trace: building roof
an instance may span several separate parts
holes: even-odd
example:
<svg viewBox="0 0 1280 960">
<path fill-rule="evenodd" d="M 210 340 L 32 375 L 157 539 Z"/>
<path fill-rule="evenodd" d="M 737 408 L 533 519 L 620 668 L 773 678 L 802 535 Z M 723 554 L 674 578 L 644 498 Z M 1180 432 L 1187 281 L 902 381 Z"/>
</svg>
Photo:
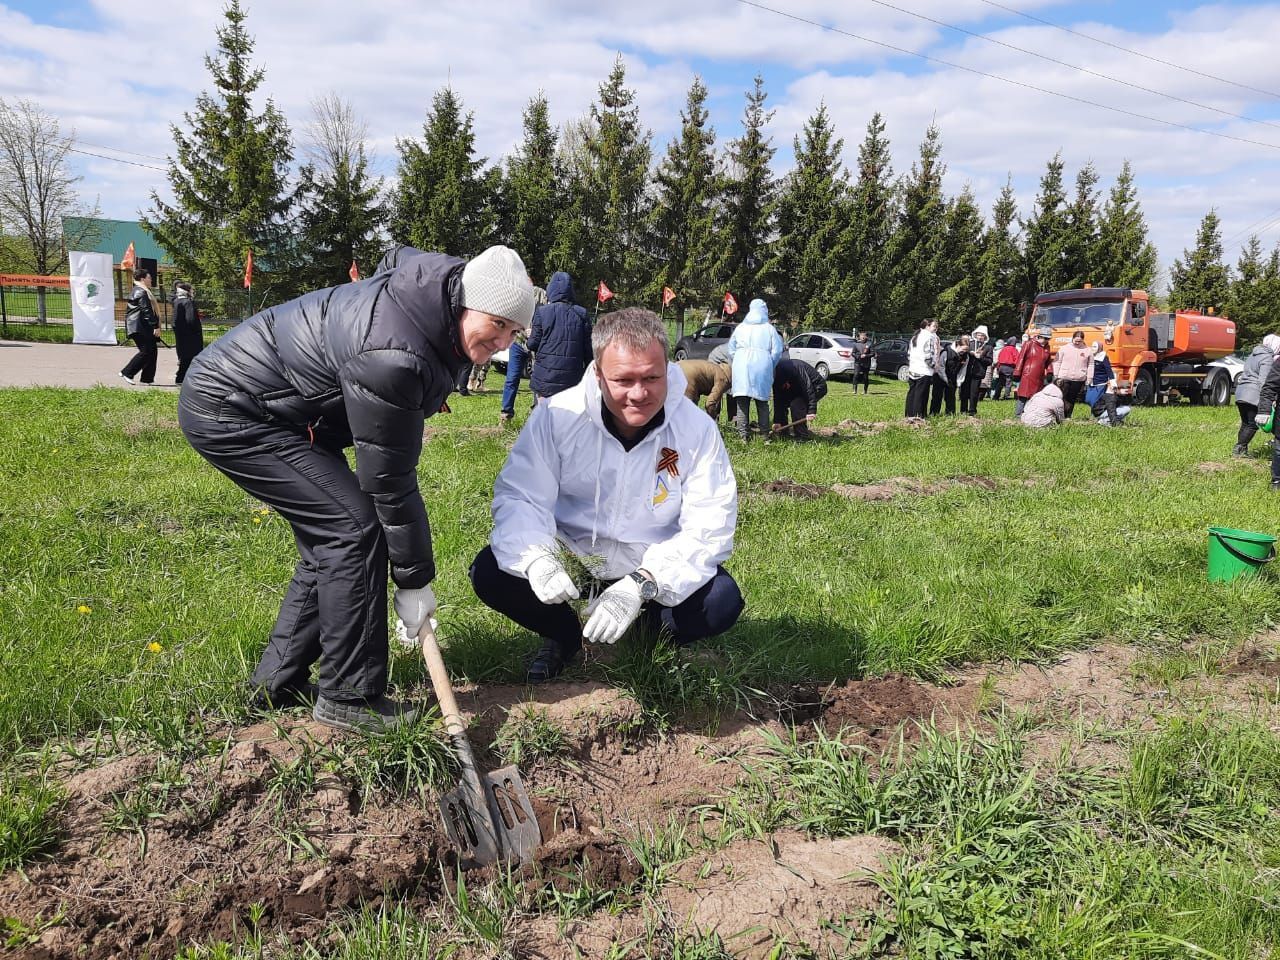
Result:
<svg viewBox="0 0 1280 960">
<path fill-rule="evenodd" d="M 83 252 L 107 253 L 111 256 L 114 264 L 120 264 L 130 242 L 134 243 L 135 257 L 154 259 L 163 264 L 170 265 L 174 260 L 137 221 L 91 218 L 63 217 L 64 235 L 81 235 L 86 223 L 93 225 L 79 246 Z"/>
</svg>

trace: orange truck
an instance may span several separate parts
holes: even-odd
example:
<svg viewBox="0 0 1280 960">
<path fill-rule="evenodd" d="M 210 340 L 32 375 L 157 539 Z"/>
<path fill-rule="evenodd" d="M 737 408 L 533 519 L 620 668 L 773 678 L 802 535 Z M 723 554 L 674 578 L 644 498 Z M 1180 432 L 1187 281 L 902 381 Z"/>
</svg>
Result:
<svg viewBox="0 0 1280 960">
<path fill-rule="evenodd" d="M 1211 363 L 1232 353 L 1236 345 L 1235 323 L 1224 317 L 1190 311 L 1152 312 L 1146 291 L 1123 288 L 1087 288 L 1037 294 L 1028 323 L 1028 334 L 1043 326 L 1051 330 L 1051 353 L 1070 341 L 1076 331 L 1083 331 L 1086 343 L 1102 342 L 1123 393 L 1132 394 L 1137 404 L 1152 404 L 1159 394 L 1185 396 L 1194 404 L 1226 405 L 1229 401 L 1233 384 L 1229 370 Z"/>
</svg>

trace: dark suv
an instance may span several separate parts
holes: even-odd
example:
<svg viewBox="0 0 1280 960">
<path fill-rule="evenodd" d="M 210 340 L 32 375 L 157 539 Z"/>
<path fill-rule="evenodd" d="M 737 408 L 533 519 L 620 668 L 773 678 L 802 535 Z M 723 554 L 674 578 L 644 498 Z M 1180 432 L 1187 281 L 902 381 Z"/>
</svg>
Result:
<svg viewBox="0 0 1280 960">
<path fill-rule="evenodd" d="M 718 322 L 707 325 L 693 334 L 682 337 L 675 345 L 674 357 L 677 361 L 688 359 L 706 359 L 715 347 L 727 342 L 738 324 L 733 322 Z"/>
</svg>

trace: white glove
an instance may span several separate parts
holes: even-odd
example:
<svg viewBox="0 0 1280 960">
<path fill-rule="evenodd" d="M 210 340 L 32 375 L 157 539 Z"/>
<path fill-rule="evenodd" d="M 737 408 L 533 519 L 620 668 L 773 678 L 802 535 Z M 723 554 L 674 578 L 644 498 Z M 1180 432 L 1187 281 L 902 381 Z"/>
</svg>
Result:
<svg viewBox="0 0 1280 960">
<path fill-rule="evenodd" d="M 427 585 L 420 588 L 398 588 L 394 595 L 394 607 L 405 633 L 415 641 L 422 626 L 436 610 L 437 604 L 432 588 Z"/>
<path fill-rule="evenodd" d="M 541 603 L 551 605 L 562 603 L 579 596 L 579 591 L 561 563 L 552 555 L 543 555 L 534 560 L 526 569 L 526 576 L 536 596 Z"/>
<path fill-rule="evenodd" d="M 394 631 L 394 636 L 401 647 L 407 650 L 418 651 L 420 643 L 418 632 L 409 633 L 404 623 L 397 618 Z M 438 630 L 438 620 L 432 615 L 428 620 L 433 633 Z"/>
<path fill-rule="evenodd" d="M 586 612 L 589 618 L 583 631 L 583 637 L 587 642 L 613 644 L 622 636 L 639 614 L 642 604 L 639 584 L 628 575 L 607 588 L 591 603 Z"/>
</svg>

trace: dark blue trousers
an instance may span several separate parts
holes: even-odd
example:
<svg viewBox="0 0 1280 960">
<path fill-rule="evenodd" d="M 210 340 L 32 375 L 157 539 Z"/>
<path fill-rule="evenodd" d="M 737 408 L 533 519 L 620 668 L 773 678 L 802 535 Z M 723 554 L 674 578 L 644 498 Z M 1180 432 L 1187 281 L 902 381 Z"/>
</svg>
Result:
<svg viewBox="0 0 1280 960">
<path fill-rule="evenodd" d="M 556 641 L 565 655 L 576 653 L 582 646 L 582 626 L 573 608 L 567 603 L 547 605 L 540 602 L 526 579 L 506 573 L 499 568 L 490 547 L 486 546 L 477 556 L 470 569 L 470 577 L 477 597 L 488 606 L 535 634 Z M 737 622 L 744 607 L 744 601 L 735 580 L 723 567 L 719 567 L 714 577 L 675 608 L 649 602 L 642 609 L 641 618 L 654 632 L 664 629 L 678 646 L 723 633 Z"/>
</svg>

